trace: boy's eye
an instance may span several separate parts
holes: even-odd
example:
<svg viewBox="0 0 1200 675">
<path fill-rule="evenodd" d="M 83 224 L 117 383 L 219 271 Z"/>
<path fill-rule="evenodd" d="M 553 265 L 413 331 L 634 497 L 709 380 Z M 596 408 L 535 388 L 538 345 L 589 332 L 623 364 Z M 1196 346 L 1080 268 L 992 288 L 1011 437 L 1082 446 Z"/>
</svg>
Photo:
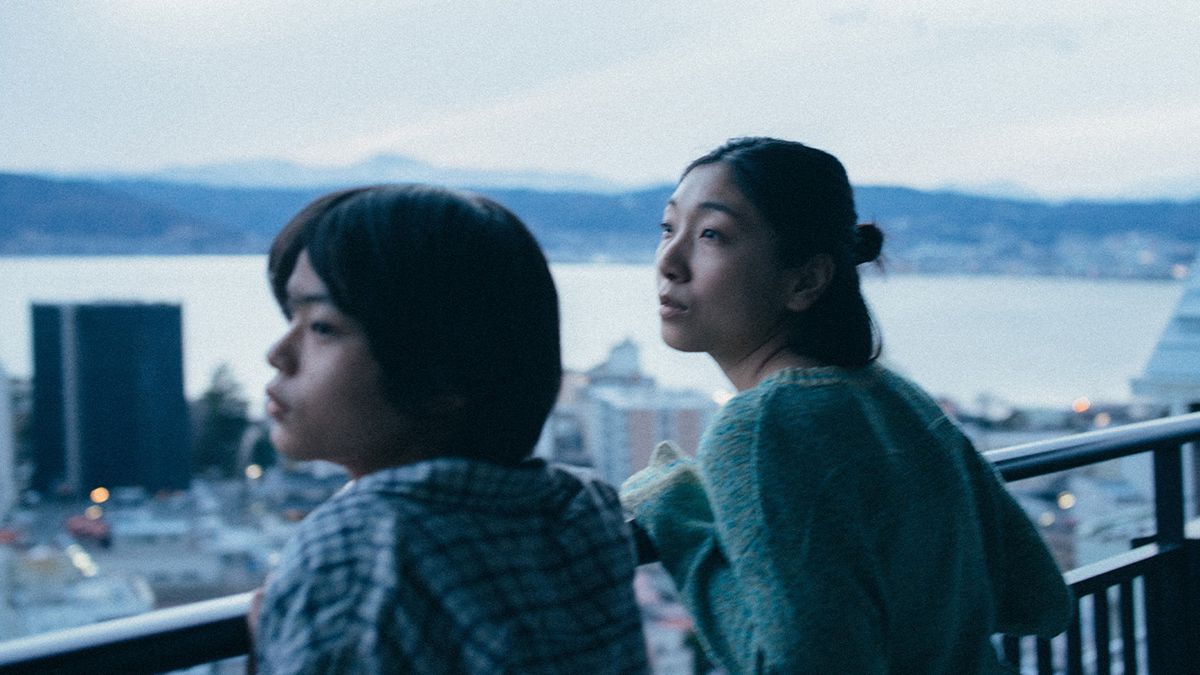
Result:
<svg viewBox="0 0 1200 675">
<path fill-rule="evenodd" d="M 329 323 L 321 321 L 314 321 L 310 323 L 310 330 L 319 335 L 326 336 L 335 335 L 337 331 L 336 327 Z"/>
</svg>

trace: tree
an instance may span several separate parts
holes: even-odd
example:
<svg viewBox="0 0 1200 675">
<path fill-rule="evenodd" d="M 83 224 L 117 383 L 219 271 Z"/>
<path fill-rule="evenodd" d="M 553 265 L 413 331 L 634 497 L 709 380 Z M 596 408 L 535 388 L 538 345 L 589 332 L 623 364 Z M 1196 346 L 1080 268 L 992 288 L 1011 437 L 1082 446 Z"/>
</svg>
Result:
<svg viewBox="0 0 1200 675">
<path fill-rule="evenodd" d="M 256 465 L 264 469 L 274 466 L 278 463 L 278 452 L 270 441 L 268 424 L 265 422 L 248 426 L 246 434 L 242 440 L 242 456 L 248 456 L 248 464 Z"/>
<path fill-rule="evenodd" d="M 234 476 L 238 469 L 238 452 L 243 434 L 249 422 L 247 415 L 248 404 L 242 392 L 240 384 L 234 379 L 231 369 L 227 363 L 222 363 L 214 369 L 209 387 L 200 398 L 191 405 L 193 436 L 192 473 L 228 478 Z"/>
<path fill-rule="evenodd" d="M 34 459 L 32 449 L 32 384 L 30 380 L 13 377 L 9 382 L 9 389 L 12 414 L 12 429 L 14 445 L 14 462 L 19 466 L 32 463 Z"/>
</svg>

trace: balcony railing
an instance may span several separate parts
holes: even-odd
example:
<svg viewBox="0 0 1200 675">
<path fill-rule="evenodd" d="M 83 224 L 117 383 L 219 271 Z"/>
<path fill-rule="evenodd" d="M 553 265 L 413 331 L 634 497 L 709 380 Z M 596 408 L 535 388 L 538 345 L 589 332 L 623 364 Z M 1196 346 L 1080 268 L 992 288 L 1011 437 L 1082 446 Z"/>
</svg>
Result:
<svg viewBox="0 0 1200 675">
<path fill-rule="evenodd" d="M 1007 481 L 1040 476 L 1146 452 L 1153 458 L 1156 533 L 1133 542 L 1130 550 L 1065 573 L 1076 596 L 1076 615 L 1067 633 L 1052 640 L 1006 637 L 1002 639 L 1003 655 L 1027 673 L 1149 673 L 1166 675 L 1200 672 L 1200 537 L 1188 535 L 1185 498 L 1195 481 L 1184 476 L 1184 455 L 1188 442 L 1200 440 L 1200 412 L 993 451 L 986 454 Z M 180 669 L 246 654 L 249 647 L 245 618 L 252 594 L 243 594 L 0 643 L 0 673 L 51 673 L 98 672 L 153 673 Z"/>
</svg>

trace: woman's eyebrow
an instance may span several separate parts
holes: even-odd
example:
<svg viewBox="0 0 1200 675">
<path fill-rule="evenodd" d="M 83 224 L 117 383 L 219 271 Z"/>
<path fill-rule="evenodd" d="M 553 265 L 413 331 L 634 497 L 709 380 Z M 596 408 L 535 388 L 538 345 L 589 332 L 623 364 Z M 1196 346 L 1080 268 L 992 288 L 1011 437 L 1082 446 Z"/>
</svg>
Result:
<svg viewBox="0 0 1200 675">
<path fill-rule="evenodd" d="M 698 208 L 712 210 L 724 213 L 733 217 L 738 217 L 739 215 L 736 210 L 721 202 L 709 201 L 699 203 Z"/>
<path fill-rule="evenodd" d="M 716 211 L 727 214 L 733 217 L 739 217 L 739 213 L 734 209 L 724 203 L 716 201 L 704 201 L 697 205 L 697 208 Z M 668 207 L 673 207 L 677 208 L 678 205 L 674 199 L 669 199 L 666 205 Z"/>
</svg>

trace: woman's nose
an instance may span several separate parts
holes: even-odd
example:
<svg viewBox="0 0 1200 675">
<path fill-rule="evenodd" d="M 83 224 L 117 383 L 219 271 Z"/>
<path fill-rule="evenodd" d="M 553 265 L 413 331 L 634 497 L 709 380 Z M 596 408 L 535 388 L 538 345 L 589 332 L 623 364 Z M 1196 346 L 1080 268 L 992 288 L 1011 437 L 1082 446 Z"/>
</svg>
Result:
<svg viewBox="0 0 1200 675">
<path fill-rule="evenodd" d="M 656 270 L 660 276 L 671 281 L 686 281 L 688 272 L 686 254 L 684 250 L 686 243 L 680 236 L 661 240 L 656 253 Z"/>
</svg>

